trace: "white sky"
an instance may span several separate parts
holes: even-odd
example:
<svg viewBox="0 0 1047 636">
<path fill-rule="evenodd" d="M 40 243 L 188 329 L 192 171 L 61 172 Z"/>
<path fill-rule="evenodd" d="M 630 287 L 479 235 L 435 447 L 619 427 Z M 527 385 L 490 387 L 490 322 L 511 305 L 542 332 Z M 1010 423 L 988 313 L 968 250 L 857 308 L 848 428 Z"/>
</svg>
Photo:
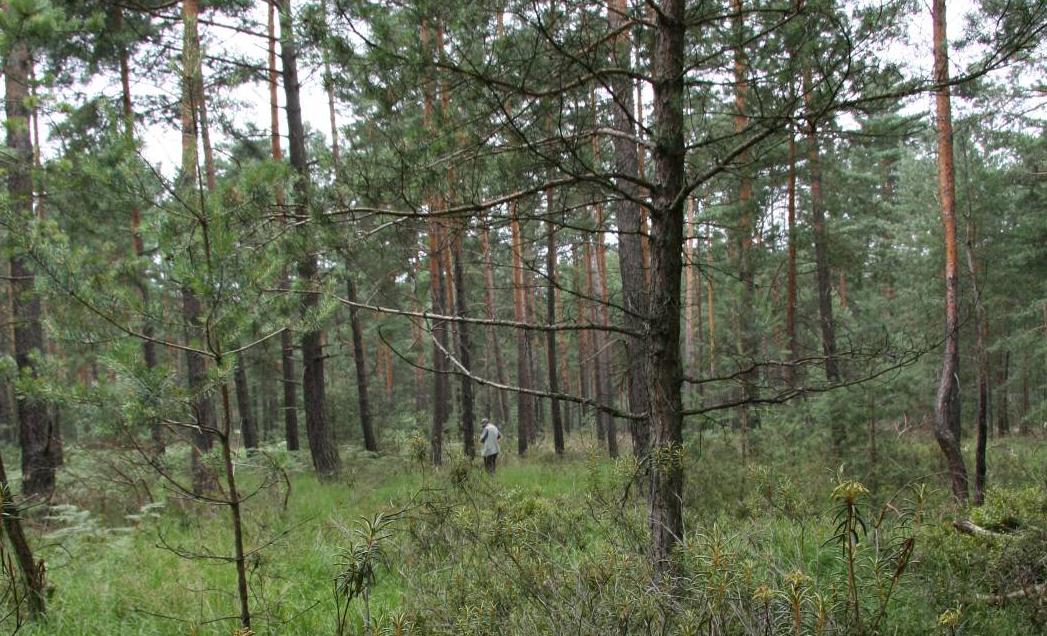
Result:
<svg viewBox="0 0 1047 636">
<path fill-rule="evenodd" d="M 200 25 L 201 32 L 207 42 L 207 52 L 216 55 L 231 53 L 248 56 L 262 65 L 267 64 L 267 40 L 211 25 Z M 180 161 L 180 133 L 172 127 L 153 125 L 139 127 L 138 133 L 142 141 L 144 157 L 165 173 L 172 174 Z M 306 125 L 330 138 L 327 102 L 321 83 L 321 69 L 309 66 L 300 60 L 299 74 L 302 87 L 303 115 Z M 925 75 L 930 71 L 931 22 L 929 4 L 924 0 L 922 9 L 909 24 L 909 44 L 888 54 L 908 61 L 913 72 Z M 242 121 L 252 121 L 260 129 L 269 130 L 269 92 L 267 83 L 257 82 L 239 87 L 228 96 L 245 105 L 239 116 Z M 947 20 L 950 40 L 962 37 L 966 14 L 973 6 L 972 0 L 953 0 L 948 3 Z M 170 73 L 163 77 L 133 77 L 132 91 L 139 96 L 170 91 L 175 78 Z M 258 0 L 247 18 L 256 25 L 254 29 L 264 34 L 267 24 L 267 1 Z M 954 74 L 975 59 L 978 51 L 963 51 L 950 50 Z M 913 103 L 910 110 L 917 111 L 924 105 L 929 113 L 932 108 L 932 96 L 928 96 Z M 119 86 L 115 77 L 106 83 L 98 82 L 108 94 L 118 95 Z M 339 120 L 344 122 L 349 114 L 346 105 L 341 105 Z M 282 118 L 281 131 L 286 134 L 286 121 Z M 283 107 L 282 85 L 278 93 Z M 216 141 L 221 142 L 220 135 L 213 131 Z M 214 20 L 215 16 L 210 14 L 203 17 Z M 226 24 L 232 21 L 220 19 Z"/>
</svg>

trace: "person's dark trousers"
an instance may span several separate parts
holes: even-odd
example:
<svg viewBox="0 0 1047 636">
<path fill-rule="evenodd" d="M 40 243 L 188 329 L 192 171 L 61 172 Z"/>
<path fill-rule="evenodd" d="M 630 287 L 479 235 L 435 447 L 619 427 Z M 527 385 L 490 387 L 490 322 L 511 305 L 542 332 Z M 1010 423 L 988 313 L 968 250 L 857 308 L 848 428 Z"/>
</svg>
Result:
<svg viewBox="0 0 1047 636">
<path fill-rule="evenodd" d="M 491 475 L 495 474 L 496 464 L 498 453 L 490 455 L 484 457 L 484 461 L 486 470 Z"/>
</svg>

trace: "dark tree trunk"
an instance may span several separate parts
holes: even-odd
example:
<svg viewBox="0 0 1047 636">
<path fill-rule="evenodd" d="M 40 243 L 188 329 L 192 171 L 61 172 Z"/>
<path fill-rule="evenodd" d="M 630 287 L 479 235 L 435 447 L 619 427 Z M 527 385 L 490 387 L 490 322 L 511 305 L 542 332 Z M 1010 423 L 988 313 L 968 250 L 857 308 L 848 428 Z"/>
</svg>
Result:
<svg viewBox="0 0 1047 636">
<path fill-rule="evenodd" d="M 825 358 L 824 371 L 829 384 L 839 383 L 840 375 L 836 355 L 835 326 L 833 315 L 831 274 L 828 251 L 828 243 L 822 186 L 821 162 L 817 129 L 818 122 L 811 113 L 807 130 L 807 146 L 811 199 L 811 220 L 814 242 L 816 278 L 822 351 Z M 837 460 L 842 456 L 846 432 L 843 416 L 833 407 L 831 415 L 831 442 L 834 456 Z M 803 75 L 804 100 L 809 111 L 814 107 L 812 73 L 809 61 Z"/>
<path fill-rule="evenodd" d="M 465 457 L 475 458 L 475 437 L 473 380 L 464 372 L 460 377 L 461 432 Z M 463 258 L 463 239 L 464 225 L 457 227 L 452 244 L 455 312 L 458 317 L 466 317 L 466 288 Z M 472 372 L 470 331 L 468 323 L 461 322 L 455 331 L 457 338 L 456 342 L 459 363 L 468 372 Z"/>
<path fill-rule="evenodd" d="M 252 405 L 246 371 L 246 363 L 243 353 L 238 353 L 236 357 L 236 366 L 234 372 L 234 378 L 237 406 L 240 418 L 240 427 L 243 445 L 247 449 L 257 449 L 259 444 L 258 431 Z"/>
<path fill-rule="evenodd" d="M 632 331 L 641 332 L 647 311 L 645 259 L 643 237 L 646 230 L 639 200 L 642 192 L 630 179 L 619 179 L 617 186 L 621 191 L 615 210 L 619 236 L 619 255 L 625 326 Z M 622 133 L 613 137 L 614 159 L 614 172 L 620 175 L 639 175 L 639 159 L 636 145 L 632 140 L 635 134 L 633 87 L 631 79 L 622 74 L 611 80 L 612 104 L 611 118 L 614 129 Z M 648 409 L 643 360 L 645 355 L 643 338 L 627 337 L 626 342 L 628 365 L 628 391 L 630 412 L 643 413 Z M 612 65 L 621 68 L 631 68 L 632 51 L 629 28 L 625 28 L 627 6 L 625 0 L 614 0 L 608 6 L 607 13 L 610 32 L 618 32 L 613 41 Z M 644 420 L 629 420 L 634 455 L 638 458 L 647 457 L 650 433 Z M 617 455 L 616 444 L 611 456 Z"/>
<path fill-rule="evenodd" d="M 202 456 L 213 448 L 213 435 L 216 425 L 215 407 L 208 383 L 207 359 L 203 354 L 186 350 L 185 354 L 188 384 L 190 393 L 193 428 L 191 435 L 191 465 L 193 492 L 197 495 L 215 491 L 217 485 L 216 476 L 207 464 L 202 461 Z M 182 287 L 183 311 L 187 345 L 197 349 L 201 348 L 204 338 L 200 335 L 205 329 L 201 319 L 202 309 L 199 299 L 189 287 Z"/>
<path fill-rule="evenodd" d="M 945 0 L 933 0 L 932 9 L 934 57 L 934 78 L 939 87 L 936 93 L 936 121 L 938 137 L 938 175 L 939 197 L 944 234 L 945 260 L 945 343 L 941 378 L 936 400 L 935 435 L 947 462 L 954 498 L 961 504 L 966 504 L 968 499 L 968 477 L 961 449 L 961 418 L 958 379 L 959 369 L 959 327 L 958 302 L 959 290 L 956 237 L 955 185 L 953 161 L 952 131 L 946 29 Z"/>
<path fill-rule="evenodd" d="M 22 527 L 20 511 L 14 500 L 10 488 L 2 458 L 0 456 L 0 505 L 2 509 L 3 527 L 15 553 L 15 558 L 24 577 L 28 594 L 27 603 L 31 619 L 41 618 L 45 612 L 45 569 L 43 560 L 36 561 Z"/>
<path fill-rule="evenodd" d="M 431 459 L 434 465 L 442 465 L 443 434 L 450 411 L 450 384 L 447 372 L 449 371 L 446 353 L 448 349 L 448 327 L 443 321 L 435 321 L 432 328 L 433 348 L 433 418 L 430 437 L 431 449 Z M 448 301 L 446 294 L 447 290 L 444 279 L 446 275 L 442 263 L 443 237 L 439 221 L 429 220 L 429 246 L 430 288 L 434 313 L 445 315 Z"/>
<path fill-rule="evenodd" d="M 799 356 L 799 344 L 796 325 L 797 287 L 797 241 L 796 218 L 796 184 L 797 180 L 796 161 L 796 143 L 794 131 L 790 128 L 789 132 L 788 153 L 787 210 L 787 232 L 788 240 L 786 316 L 785 327 L 788 344 L 788 359 L 790 363 L 785 368 L 785 380 L 790 386 L 795 385 L 797 375 L 795 363 Z"/>
<path fill-rule="evenodd" d="M 306 430 L 314 466 L 319 477 L 325 479 L 336 476 L 342 466 L 333 430 L 326 419 L 325 376 L 322 332 L 311 328 L 301 336 L 303 367 L 303 396 Z M 300 215 L 311 215 L 310 188 L 297 68 L 297 57 L 290 0 L 281 0 L 280 22 L 281 26 L 281 54 L 287 115 L 290 162 L 296 174 L 294 190 Z M 301 309 L 303 316 L 310 316 L 319 305 L 321 297 L 318 266 L 315 256 L 307 245 L 300 256 L 297 267 L 299 278 L 307 286 L 307 293 L 302 294 Z"/>
<path fill-rule="evenodd" d="M 555 226 L 552 217 L 552 193 L 547 190 L 546 195 L 548 219 L 547 224 L 546 266 L 548 283 L 547 292 L 546 322 L 550 325 L 556 323 L 557 274 L 557 251 Z M 559 385 L 557 371 L 557 332 L 550 329 L 546 334 L 546 345 L 549 392 L 555 394 L 559 392 Z M 551 414 L 554 442 L 554 450 L 557 455 L 563 455 L 564 449 L 564 437 L 563 422 L 561 418 L 560 401 L 554 397 L 550 400 Z"/>
<path fill-rule="evenodd" d="M 7 122 L 7 147 L 11 157 L 8 162 L 7 177 L 9 204 L 20 224 L 33 224 L 33 193 L 32 168 L 34 156 L 29 126 L 28 91 L 31 61 L 28 46 L 21 38 L 8 43 L 9 49 L 4 63 L 5 99 Z M 58 450 L 54 424 L 48 404 L 37 395 L 17 394 L 16 409 L 19 421 L 19 439 L 22 453 L 23 491 L 26 496 L 49 497 L 54 489 Z M 16 365 L 20 373 L 32 378 L 37 377 L 37 360 L 45 354 L 41 300 L 35 289 L 35 275 L 26 256 L 15 251 L 10 258 L 13 334 Z"/>
<path fill-rule="evenodd" d="M 363 339 L 363 331 L 358 309 L 353 305 L 349 306 L 354 361 L 355 365 L 360 420 L 365 449 L 376 453 L 378 449 L 372 422 L 368 393 L 368 389 L 366 356 Z M 357 301 L 356 287 L 351 275 L 347 273 L 346 280 L 347 298 L 352 304 Z"/>
<path fill-rule="evenodd" d="M 664 0 L 658 5 L 656 41 L 652 55 L 653 95 L 653 157 L 654 170 L 651 213 L 650 266 L 648 341 L 646 357 L 652 454 L 659 459 L 651 463 L 651 477 L 649 495 L 649 526 L 651 533 L 651 559 L 658 573 L 670 571 L 673 548 L 683 535 L 682 501 L 683 497 L 681 366 L 679 341 L 680 323 L 681 249 L 683 234 L 685 158 L 683 111 L 685 30 L 685 0 Z"/>
<path fill-rule="evenodd" d="M 300 450 L 298 427 L 297 383 L 296 378 L 293 333 L 287 328 L 281 334 L 281 366 L 285 438 L 287 449 L 293 451 Z M 276 67 L 276 15 L 278 0 L 269 0 L 268 33 L 269 48 L 268 73 L 270 96 L 271 150 L 273 161 L 279 163 L 283 160 L 279 120 L 278 83 L 278 71 Z M 284 212 L 284 222 L 288 221 L 286 196 L 281 185 L 276 186 L 276 204 Z M 290 276 L 285 268 L 280 279 L 281 288 L 286 289 L 290 288 Z"/>
<path fill-rule="evenodd" d="M 1000 377 L 998 381 L 998 385 L 999 405 L 997 409 L 997 431 L 1000 436 L 1006 436 L 1010 432 L 1009 409 L 1009 386 L 1008 388 L 1010 361 L 1010 352 L 1005 350 L 1003 353 L 1003 362 L 1000 367 Z"/>
<path fill-rule="evenodd" d="M 595 323 L 603 327 L 609 326 L 609 292 L 606 278 L 607 274 L 604 239 L 602 229 L 603 221 L 602 208 L 596 205 L 597 231 L 594 237 L 595 244 L 594 251 L 595 264 L 593 268 L 595 302 L 593 306 L 596 316 Z M 596 383 L 598 405 L 608 408 L 613 406 L 614 396 L 611 386 L 611 352 L 609 332 L 601 329 L 596 331 L 595 337 L 597 350 L 595 365 L 597 370 Z M 597 418 L 603 422 L 603 428 L 605 432 L 609 457 L 614 458 L 618 457 L 619 453 L 615 419 L 606 409 L 602 408 L 597 412 Z"/>
</svg>

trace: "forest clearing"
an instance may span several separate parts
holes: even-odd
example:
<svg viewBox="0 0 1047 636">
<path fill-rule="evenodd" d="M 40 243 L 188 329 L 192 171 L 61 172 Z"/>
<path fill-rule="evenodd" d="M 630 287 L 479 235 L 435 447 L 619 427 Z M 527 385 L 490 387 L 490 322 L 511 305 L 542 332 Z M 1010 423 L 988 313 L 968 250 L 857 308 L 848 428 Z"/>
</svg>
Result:
<svg viewBox="0 0 1047 636">
<path fill-rule="evenodd" d="M 8 0 L 0 5 L 6 129 L 0 161 L 0 632 L 26 634 L 420 634 L 701 634 L 712 635 L 1037 634 L 1047 627 L 1047 0 L 859 0 L 479 0 L 463 3 L 343 0 Z"/>
</svg>

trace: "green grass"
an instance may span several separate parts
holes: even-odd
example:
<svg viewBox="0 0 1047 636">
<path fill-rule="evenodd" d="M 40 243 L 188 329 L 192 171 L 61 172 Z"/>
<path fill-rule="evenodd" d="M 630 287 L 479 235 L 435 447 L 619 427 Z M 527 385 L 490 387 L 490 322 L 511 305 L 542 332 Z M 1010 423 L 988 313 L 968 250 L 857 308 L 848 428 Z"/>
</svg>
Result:
<svg viewBox="0 0 1047 636">
<path fill-rule="evenodd" d="M 235 571 L 230 561 L 181 557 L 176 552 L 227 556 L 233 550 L 227 509 L 183 501 L 150 477 L 150 492 L 166 504 L 154 519 L 128 520 L 144 499 L 125 485 L 109 484 L 104 451 L 73 451 L 61 482 L 69 500 L 91 515 L 74 510 L 59 520 L 42 521 L 38 510 L 30 531 L 33 544 L 47 563 L 51 592 L 46 623 L 24 627 L 22 634 L 231 634 L 237 623 Z M 454 458 L 442 470 L 419 466 L 400 456 L 374 458 L 353 449 L 343 449 L 347 472 L 338 482 L 320 483 L 310 474 L 307 455 L 286 459 L 292 488 L 284 511 L 282 485 L 259 493 L 244 505 L 248 550 L 265 546 L 250 558 L 251 600 L 257 634 L 332 634 L 335 626 L 334 576 L 359 518 L 437 500 L 465 501 L 469 494 L 456 494 L 452 475 L 462 467 Z M 756 464 L 742 465 L 729 439 L 711 434 L 689 461 L 686 514 L 697 572 L 705 565 L 713 523 L 731 542 L 739 565 L 753 581 L 781 587 L 788 571 L 804 571 L 822 593 L 839 592 L 843 570 L 838 548 L 831 543 L 833 503 L 829 500 L 833 473 L 814 451 L 799 462 L 763 432 L 763 451 Z M 524 461 L 507 452 L 493 481 L 483 476 L 478 462 L 471 465 L 466 490 L 479 493 L 490 506 L 528 506 L 520 533 L 537 532 L 556 538 L 549 553 L 562 571 L 583 573 L 636 557 L 625 530 L 644 527 L 643 501 L 635 492 L 620 500 L 621 488 L 634 467 L 627 459 L 615 464 L 577 443 L 563 461 L 539 447 Z M 882 488 L 865 503 L 867 517 L 879 513 L 881 504 L 915 475 L 928 475 L 927 508 L 915 532 L 917 552 L 892 601 L 884 633 L 930 633 L 942 611 L 963 604 L 963 633 L 1023 634 L 1038 628 L 1025 604 L 991 607 L 974 599 L 991 588 L 989 569 L 1001 553 L 951 530 L 948 522 L 958 514 L 948 502 L 933 446 L 926 440 L 899 449 L 876 473 Z M 473 548 L 452 538 L 428 556 L 420 541 L 427 527 L 410 521 L 390 546 L 390 567 L 381 571 L 371 599 L 373 613 L 423 612 L 440 598 L 433 582 L 461 576 L 460 585 L 482 585 L 491 572 L 465 566 L 476 556 L 454 552 Z M 1010 515 L 1047 526 L 1042 494 L 1047 456 L 1042 443 L 1032 439 L 995 445 L 994 483 L 1001 485 L 979 518 L 987 522 Z M 246 489 L 260 481 L 260 471 L 244 464 L 237 476 Z M 499 525 L 502 511 L 474 519 L 482 535 Z M 483 535 L 474 546 L 490 552 L 492 544 Z M 359 623 L 359 602 L 353 602 L 352 620 Z M 627 574 L 619 573 L 623 587 L 633 583 Z M 896 497 L 891 505 L 904 508 L 905 497 Z M 611 610 L 620 599 L 606 597 Z M 171 462 L 182 460 L 174 449 Z"/>
</svg>

